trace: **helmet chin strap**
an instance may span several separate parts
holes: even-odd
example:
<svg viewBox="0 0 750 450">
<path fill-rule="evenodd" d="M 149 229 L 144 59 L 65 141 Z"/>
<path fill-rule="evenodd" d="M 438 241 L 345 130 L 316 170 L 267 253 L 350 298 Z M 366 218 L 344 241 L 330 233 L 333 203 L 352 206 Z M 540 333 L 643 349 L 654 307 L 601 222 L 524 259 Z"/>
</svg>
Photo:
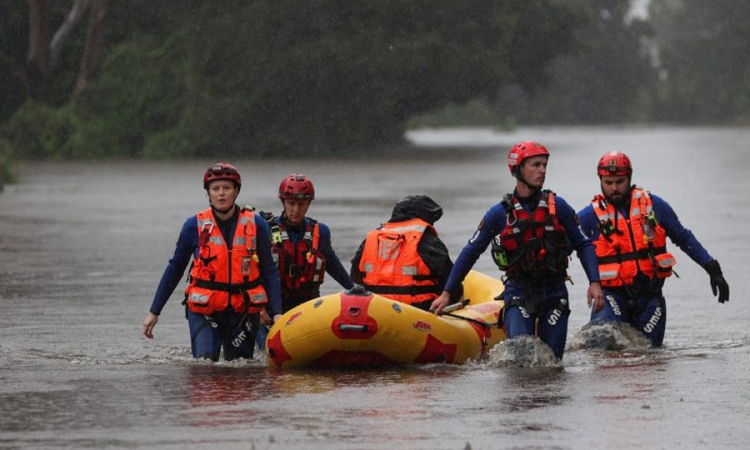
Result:
<svg viewBox="0 0 750 450">
<path fill-rule="evenodd" d="M 520 180 L 528 187 L 533 191 L 536 191 L 534 192 L 541 190 L 541 187 L 538 187 L 530 185 L 526 180 L 521 178 Z"/>
<path fill-rule="evenodd" d="M 541 190 L 541 187 L 539 187 L 533 186 L 526 181 L 522 176 L 520 172 L 520 170 L 519 169 L 515 175 L 516 179 L 521 182 L 528 187 L 531 191 L 536 192 Z"/>
</svg>

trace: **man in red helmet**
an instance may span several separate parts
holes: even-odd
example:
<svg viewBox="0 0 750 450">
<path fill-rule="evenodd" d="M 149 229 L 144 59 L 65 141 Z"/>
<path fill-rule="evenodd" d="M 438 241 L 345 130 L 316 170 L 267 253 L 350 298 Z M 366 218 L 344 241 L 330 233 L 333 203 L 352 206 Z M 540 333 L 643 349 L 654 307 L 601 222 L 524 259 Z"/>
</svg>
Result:
<svg viewBox="0 0 750 450">
<path fill-rule="evenodd" d="M 269 231 L 265 220 L 251 210 L 238 207 L 235 202 L 241 188 L 241 177 L 235 167 L 227 163 L 218 163 L 210 166 L 204 173 L 203 186 L 207 193 L 210 207 L 185 221 L 179 236 L 174 253 L 163 274 L 150 308 L 143 322 L 143 334 L 151 340 L 160 313 L 182 277 L 191 257 L 193 262 L 185 295 L 186 314 L 190 330 L 192 354 L 196 358 L 218 360 L 222 349 L 226 360 L 253 357 L 256 335 L 259 328 L 259 316 L 262 311 L 277 321 L 282 312 L 279 279 L 270 244 L 267 239 L 258 239 L 259 236 L 267 236 Z"/>
<path fill-rule="evenodd" d="M 285 312 L 309 300 L 320 296 L 320 287 L 327 271 L 343 288 L 348 289 L 353 288 L 353 283 L 332 247 L 330 230 L 328 226 L 306 215 L 315 196 L 315 190 L 312 181 L 302 173 L 292 173 L 281 180 L 278 195 L 283 207 L 282 215 L 269 219 L 273 252 L 277 261 L 281 280 L 282 308 Z"/>
<path fill-rule="evenodd" d="M 565 347 L 570 309 L 567 289 L 565 285 L 569 255 L 576 250 L 589 282 L 587 297 L 601 302 L 602 294 L 593 243 L 581 232 L 575 212 L 563 198 L 548 190 L 543 190 L 549 153 L 545 147 L 534 141 L 523 141 L 512 147 L 507 160 L 511 174 L 516 178 L 515 191 L 504 196 L 502 201 L 489 209 L 480 222 L 478 228 L 458 257 L 442 294 L 433 303 L 431 309 L 440 314 L 477 260 L 492 243 L 493 260 L 505 274 L 503 326 L 508 339 L 529 335 L 536 335 L 551 348 L 557 358 L 562 359 Z"/>
<path fill-rule="evenodd" d="M 671 275 L 676 258 L 665 249 L 667 237 L 708 273 L 714 295 L 718 294 L 718 302 L 723 303 L 729 300 L 729 288 L 718 262 L 712 257 L 689 230 L 683 227 L 670 205 L 659 197 L 641 188 L 631 184 L 632 166 L 628 155 L 618 151 L 610 151 L 601 157 L 597 166 L 597 173 L 600 179 L 601 193 L 596 195 L 590 204 L 578 213 L 582 229 L 595 243 L 600 275 L 605 294 L 604 299 L 594 299 L 590 323 L 622 322 L 631 324 L 651 341 L 653 346 L 662 346 L 666 321 L 666 306 L 662 291 L 665 279 Z"/>
</svg>

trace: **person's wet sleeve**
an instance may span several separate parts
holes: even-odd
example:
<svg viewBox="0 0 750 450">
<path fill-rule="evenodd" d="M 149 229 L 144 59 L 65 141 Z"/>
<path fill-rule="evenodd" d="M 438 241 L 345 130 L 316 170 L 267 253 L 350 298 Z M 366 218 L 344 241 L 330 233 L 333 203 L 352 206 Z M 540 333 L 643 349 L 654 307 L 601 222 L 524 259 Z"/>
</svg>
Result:
<svg viewBox="0 0 750 450">
<path fill-rule="evenodd" d="M 173 255 L 163 273 L 150 308 L 150 312 L 156 315 L 159 315 L 182 278 L 187 266 L 194 254 L 198 243 L 197 220 L 195 215 L 185 221 L 180 232 Z"/>
<path fill-rule="evenodd" d="M 473 235 L 464 247 L 456 260 L 446 283 L 444 290 L 452 294 L 458 293 L 462 286 L 463 281 L 478 259 L 486 250 L 492 240 L 506 225 L 505 210 L 499 202 L 486 212 Z"/>
<path fill-rule="evenodd" d="M 589 204 L 577 213 L 581 229 L 586 236 L 590 238 L 592 242 L 598 239 L 599 234 L 598 221 L 592 205 Z"/>
<path fill-rule="evenodd" d="M 714 259 L 693 234 L 691 230 L 685 228 L 672 208 L 666 201 L 655 195 L 651 194 L 654 211 L 657 221 L 665 230 L 670 240 L 700 266 L 704 267 Z"/>
<path fill-rule="evenodd" d="M 593 241 L 586 234 L 581 227 L 579 222 L 578 217 L 572 207 L 561 197 L 556 196 L 556 204 L 557 216 L 561 226 L 565 229 L 572 246 L 580 260 L 589 282 L 596 282 L 600 281 L 600 277 L 597 258 Z"/>
<path fill-rule="evenodd" d="M 266 308 L 271 317 L 282 313 L 281 289 L 279 272 L 273 257 L 270 238 L 270 231 L 266 222 L 260 215 L 255 215 L 257 251 L 260 274 L 262 283 L 268 299 L 268 304 Z"/>
</svg>

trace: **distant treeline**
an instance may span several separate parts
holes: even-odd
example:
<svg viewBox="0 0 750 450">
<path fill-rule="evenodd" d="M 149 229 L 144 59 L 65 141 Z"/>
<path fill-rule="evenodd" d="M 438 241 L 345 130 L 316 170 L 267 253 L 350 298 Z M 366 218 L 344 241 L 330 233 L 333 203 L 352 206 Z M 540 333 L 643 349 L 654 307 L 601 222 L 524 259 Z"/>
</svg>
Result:
<svg viewBox="0 0 750 450">
<path fill-rule="evenodd" d="M 675 0 L 650 2 L 647 17 L 633 16 L 629 0 L 369 0 L 228 0 L 208 2 L 200 0 L 40 0 L 16 1 L 0 0 L 0 146 L 16 158 L 153 158 L 283 156 L 318 156 L 369 151 L 402 141 L 406 127 L 438 125 L 587 124 L 617 123 L 750 124 L 750 3 L 743 0 Z"/>
</svg>

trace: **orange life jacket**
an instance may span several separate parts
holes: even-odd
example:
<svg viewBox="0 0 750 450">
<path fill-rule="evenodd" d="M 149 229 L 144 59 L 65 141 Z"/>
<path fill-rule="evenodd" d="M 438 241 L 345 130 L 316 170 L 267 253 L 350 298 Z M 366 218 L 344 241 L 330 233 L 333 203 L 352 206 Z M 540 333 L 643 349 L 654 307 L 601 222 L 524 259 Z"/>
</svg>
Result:
<svg viewBox="0 0 750 450">
<path fill-rule="evenodd" d="M 190 282 L 186 290 L 186 300 L 191 311 L 200 314 L 209 314 L 231 308 L 234 312 L 260 312 L 268 300 L 265 290 L 261 282 L 257 251 L 257 235 L 253 211 L 242 209 L 239 213 L 231 251 L 230 252 L 210 208 L 197 214 L 199 241 L 198 249 L 190 273 Z"/>
<path fill-rule="evenodd" d="M 666 231 L 661 227 L 656 219 L 651 198 L 647 191 L 637 187 L 632 189 L 630 206 L 629 219 L 626 219 L 611 206 L 601 194 L 594 197 L 591 204 L 599 222 L 600 235 L 595 244 L 602 286 L 613 287 L 633 284 L 636 276 L 641 273 L 652 279 L 669 277 L 672 273 L 672 268 L 676 263 L 674 256 L 666 251 Z"/>
<path fill-rule="evenodd" d="M 270 227 L 273 252 L 276 256 L 281 280 L 282 297 L 296 296 L 319 288 L 324 280 L 326 261 L 319 249 L 320 231 L 320 226 L 315 220 L 308 218 L 304 236 L 296 243 L 291 240 L 286 229 L 280 219 L 278 221 L 273 220 Z"/>
<path fill-rule="evenodd" d="M 557 281 L 565 279 L 569 256 L 572 250 L 566 231 L 559 222 L 556 214 L 555 193 L 545 189 L 535 210 L 528 212 L 512 194 L 507 194 L 502 202 L 507 214 L 507 225 L 492 241 L 492 255 L 497 266 L 506 273 L 509 278 L 518 278 L 530 281 Z"/>
<path fill-rule="evenodd" d="M 412 304 L 435 299 L 439 295 L 437 281 L 418 253 L 418 245 L 427 229 L 437 234 L 433 226 L 422 220 L 416 218 L 404 222 L 386 223 L 380 228 L 370 231 L 366 238 L 359 266 L 360 272 L 364 273 L 363 281 L 364 287 L 370 291 L 404 303 Z"/>
</svg>

